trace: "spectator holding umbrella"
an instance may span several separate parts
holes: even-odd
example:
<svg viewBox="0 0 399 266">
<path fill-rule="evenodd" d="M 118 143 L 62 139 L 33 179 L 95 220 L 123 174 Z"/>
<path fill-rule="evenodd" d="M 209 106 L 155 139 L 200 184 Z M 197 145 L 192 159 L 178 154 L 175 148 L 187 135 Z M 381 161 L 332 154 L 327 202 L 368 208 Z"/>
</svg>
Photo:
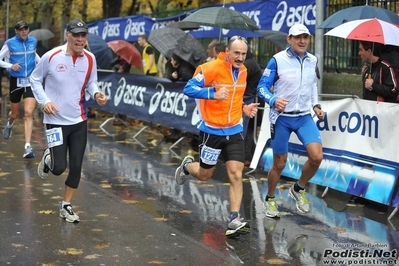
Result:
<svg viewBox="0 0 399 266">
<path fill-rule="evenodd" d="M 173 53 L 169 63 L 166 66 L 166 77 L 172 81 L 187 81 L 192 78 L 193 75 L 195 71 L 195 68 L 189 63 L 183 60 L 178 56 L 174 53 Z"/>
</svg>

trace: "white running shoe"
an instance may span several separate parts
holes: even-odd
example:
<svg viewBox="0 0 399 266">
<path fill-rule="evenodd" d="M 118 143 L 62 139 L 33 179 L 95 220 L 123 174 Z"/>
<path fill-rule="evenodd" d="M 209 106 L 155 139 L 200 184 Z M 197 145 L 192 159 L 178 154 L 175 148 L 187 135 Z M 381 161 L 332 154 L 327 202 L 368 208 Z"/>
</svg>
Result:
<svg viewBox="0 0 399 266">
<path fill-rule="evenodd" d="M 194 162 L 194 157 L 189 155 L 188 154 L 182 161 L 179 167 L 176 169 L 175 174 L 175 178 L 176 182 L 178 185 L 182 185 L 187 179 L 189 175 L 186 175 L 184 171 L 184 166 L 185 164 Z"/>
<path fill-rule="evenodd" d="M 76 223 L 80 222 L 80 220 L 79 216 L 74 213 L 71 205 L 65 205 L 65 206 L 60 208 L 60 217 L 65 219 L 68 222 L 72 223 Z"/>
</svg>

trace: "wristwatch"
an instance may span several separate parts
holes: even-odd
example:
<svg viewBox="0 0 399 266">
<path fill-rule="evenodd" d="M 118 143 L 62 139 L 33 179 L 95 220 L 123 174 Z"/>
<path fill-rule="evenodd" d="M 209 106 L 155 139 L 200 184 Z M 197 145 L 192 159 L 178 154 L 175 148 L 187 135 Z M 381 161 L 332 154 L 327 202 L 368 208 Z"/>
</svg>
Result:
<svg viewBox="0 0 399 266">
<path fill-rule="evenodd" d="M 317 107 L 318 108 L 321 110 L 322 108 L 320 104 L 317 104 L 313 106 L 313 109 Z"/>
</svg>

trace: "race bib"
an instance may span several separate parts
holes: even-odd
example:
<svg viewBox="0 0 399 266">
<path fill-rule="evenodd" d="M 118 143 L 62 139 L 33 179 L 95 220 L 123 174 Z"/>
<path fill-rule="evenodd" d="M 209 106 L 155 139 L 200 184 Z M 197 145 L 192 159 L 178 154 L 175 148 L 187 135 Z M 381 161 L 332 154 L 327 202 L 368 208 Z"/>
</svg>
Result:
<svg viewBox="0 0 399 266">
<path fill-rule="evenodd" d="M 142 66 L 145 67 L 146 66 L 146 62 L 143 58 L 142 62 Z"/>
<path fill-rule="evenodd" d="M 29 78 L 17 78 L 17 87 L 29 87 L 31 86 Z"/>
<path fill-rule="evenodd" d="M 64 144 L 63 143 L 63 136 L 62 131 L 60 127 L 56 128 L 54 128 L 46 130 L 46 134 L 48 146 L 50 148 Z"/>
<path fill-rule="evenodd" d="M 278 117 L 281 113 L 277 111 L 273 108 L 271 108 L 269 114 L 269 118 L 271 123 L 274 124 L 275 124 L 276 121 Z"/>
<path fill-rule="evenodd" d="M 209 147 L 208 148 L 205 144 L 201 149 L 200 159 L 201 159 L 203 163 L 210 165 L 216 165 L 220 154 L 221 153 L 221 149 L 216 149 Z"/>
</svg>

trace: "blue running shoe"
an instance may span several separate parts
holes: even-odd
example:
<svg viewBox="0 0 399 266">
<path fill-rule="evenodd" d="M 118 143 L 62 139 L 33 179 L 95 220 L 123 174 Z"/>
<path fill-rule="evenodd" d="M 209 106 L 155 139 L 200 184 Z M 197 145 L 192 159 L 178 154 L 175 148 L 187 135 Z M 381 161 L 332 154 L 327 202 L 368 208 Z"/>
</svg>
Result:
<svg viewBox="0 0 399 266">
<path fill-rule="evenodd" d="M 13 124 L 10 125 L 9 122 L 9 120 L 8 120 L 3 132 L 3 135 L 4 139 L 9 139 L 11 137 Z"/>
<path fill-rule="evenodd" d="M 29 145 L 26 149 L 25 147 L 25 152 L 23 156 L 24 158 L 28 158 L 28 159 L 36 157 L 35 156 L 33 150 Z"/>
</svg>

